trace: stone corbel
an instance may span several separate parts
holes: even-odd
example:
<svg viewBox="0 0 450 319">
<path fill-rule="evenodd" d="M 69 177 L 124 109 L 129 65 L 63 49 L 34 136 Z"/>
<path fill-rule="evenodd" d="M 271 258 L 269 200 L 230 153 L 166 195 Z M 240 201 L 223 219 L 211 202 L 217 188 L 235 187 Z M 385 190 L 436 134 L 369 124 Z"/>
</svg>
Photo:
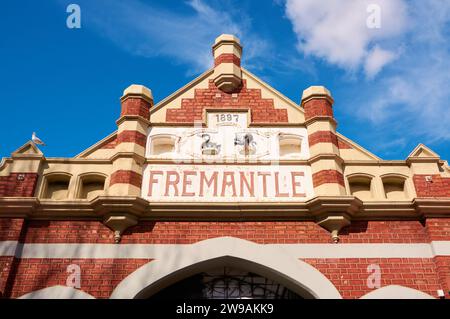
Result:
<svg viewBox="0 0 450 319">
<path fill-rule="evenodd" d="M 103 223 L 113 231 L 114 231 L 114 239 L 116 244 L 120 242 L 123 232 L 130 227 L 135 225 L 138 223 L 138 219 L 134 215 L 126 214 L 113 214 L 115 215 L 110 215 L 105 218 L 103 222 Z"/>
<path fill-rule="evenodd" d="M 327 216 L 322 219 L 319 219 L 317 223 L 319 225 L 330 232 L 331 233 L 331 237 L 334 243 L 338 243 L 340 239 L 339 237 L 339 233 L 341 229 L 351 224 L 350 220 L 347 216 L 343 215 L 336 215 L 334 216 Z"/>
</svg>

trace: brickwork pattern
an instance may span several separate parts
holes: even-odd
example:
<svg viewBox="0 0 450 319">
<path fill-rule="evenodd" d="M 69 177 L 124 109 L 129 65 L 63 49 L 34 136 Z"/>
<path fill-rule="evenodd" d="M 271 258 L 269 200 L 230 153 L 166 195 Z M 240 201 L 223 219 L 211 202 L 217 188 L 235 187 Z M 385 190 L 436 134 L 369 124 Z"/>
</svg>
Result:
<svg viewBox="0 0 450 319">
<path fill-rule="evenodd" d="M 166 115 L 166 122 L 179 123 L 191 123 L 203 120 L 203 113 L 205 108 L 226 109 L 250 109 L 251 113 L 251 119 L 252 123 L 288 123 L 288 115 L 286 109 L 277 109 L 275 108 L 273 99 L 262 99 L 260 89 L 251 89 L 247 88 L 246 80 L 243 80 L 243 85 L 238 92 L 232 93 L 227 93 L 222 91 L 217 88 L 212 80 L 210 80 L 208 89 L 195 89 L 195 94 L 193 99 L 187 98 L 181 100 L 181 108 L 177 109 L 168 109 Z"/>
<path fill-rule="evenodd" d="M 0 176 L 0 197 L 33 197 L 35 191 L 36 185 L 38 178 L 38 174 L 34 173 L 11 173 L 9 176 Z"/>
</svg>

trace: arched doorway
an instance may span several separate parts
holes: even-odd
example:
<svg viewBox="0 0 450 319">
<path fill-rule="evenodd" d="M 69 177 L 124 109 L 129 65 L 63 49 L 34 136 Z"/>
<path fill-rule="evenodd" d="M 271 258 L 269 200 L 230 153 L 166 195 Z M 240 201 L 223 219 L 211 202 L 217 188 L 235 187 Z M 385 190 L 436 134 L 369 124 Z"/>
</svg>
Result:
<svg viewBox="0 0 450 319">
<path fill-rule="evenodd" d="M 222 237 L 207 240 L 190 245 L 181 245 L 177 247 L 172 247 L 170 253 L 161 252 L 154 260 L 136 270 L 123 280 L 115 289 L 110 298 L 115 299 L 150 298 L 165 289 L 185 279 L 210 270 L 225 267 L 229 267 L 244 271 L 248 271 L 265 278 L 269 279 L 286 288 L 303 298 L 334 299 L 341 299 L 342 297 L 334 285 L 320 271 L 303 261 L 288 254 L 281 248 L 277 246 L 261 245 L 237 238 L 229 237 Z"/>
<path fill-rule="evenodd" d="M 174 299 L 303 299 L 299 295 L 276 281 L 249 271 L 231 267 L 220 267 L 205 271 L 184 279 L 154 294 L 150 299 L 159 299 L 163 300 Z"/>
</svg>

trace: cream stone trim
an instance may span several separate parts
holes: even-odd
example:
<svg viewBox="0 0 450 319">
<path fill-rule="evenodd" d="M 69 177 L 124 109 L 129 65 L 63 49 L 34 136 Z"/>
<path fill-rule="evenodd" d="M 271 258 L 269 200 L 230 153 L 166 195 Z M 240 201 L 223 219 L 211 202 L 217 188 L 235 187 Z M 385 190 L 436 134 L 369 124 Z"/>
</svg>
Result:
<svg viewBox="0 0 450 319">
<path fill-rule="evenodd" d="M 259 202 L 249 203 L 192 202 L 188 203 L 162 202 L 150 202 L 137 195 L 127 195 L 120 196 L 99 196 L 91 200 L 47 200 L 35 198 L 22 198 L 4 197 L 0 198 L 0 216 L 4 218 L 57 219 L 68 219 L 99 220 L 110 213 L 117 212 L 126 212 L 138 216 L 143 220 L 175 220 L 179 221 L 192 220 L 199 221 L 220 219 L 226 221 L 242 220 L 243 216 L 249 221 L 258 221 L 270 218 L 274 220 L 305 220 L 314 221 L 320 214 L 322 218 L 328 214 L 344 213 L 352 215 L 352 220 L 422 220 L 423 218 L 450 217 L 450 199 L 419 199 L 400 201 L 370 201 L 364 202 L 353 196 L 320 196 L 309 199 L 305 202 L 282 203 L 278 202 L 263 203 Z M 125 186 L 130 184 L 116 184 Z"/>
<path fill-rule="evenodd" d="M 435 299 L 434 297 L 425 293 L 421 291 L 410 288 L 397 285 L 389 285 L 391 286 L 386 286 L 373 291 L 361 297 L 360 299 Z"/>
<path fill-rule="evenodd" d="M 122 142 L 116 146 L 115 151 L 118 153 L 133 153 L 137 155 L 138 156 L 145 158 L 146 147 L 145 149 L 145 147 L 133 142 Z"/>
<path fill-rule="evenodd" d="M 241 59 L 241 50 L 240 50 L 235 46 L 232 44 L 230 45 L 221 45 L 214 49 L 213 48 L 214 52 L 213 53 L 214 59 L 218 58 L 220 55 L 225 54 L 232 54 Z"/>
<path fill-rule="evenodd" d="M 70 287 L 58 285 L 56 286 L 48 287 L 43 289 L 31 292 L 20 297 L 17 299 L 97 299 L 89 294 L 80 290 Z"/>
<path fill-rule="evenodd" d="M 115 131 L 109 135 L 87 149 L 75 156 L 74 158 L 83 158 L 91 154 L 100 148 L 100 146 L 108 142 L 117 136 L 117 131 Z"/>
<path fill-rule="evenodd" d="M 420 144 L 408 155 L 407 159 L 418 157 L 421 158 L 423 157 L 419 155 L 422 154 L 419 152 L 423 151 L 427 152 L 432 156 L 427 156 L 425 157 L 432 158 L 440 158 L 440 156 L 424 144 Z"/>
<path fill-rule="evenodd" d="M 212 267 L 225 264 L 244 268 L 276 280 L 300 295 L 311 298 L 328 299 L 342 299 L 341 295 L 334 285 L 319 271 L 307 263 L 287 255 L 284 251 L 256 244 L 240 239 L 228 237 L 207 240 L 185 248 L 176 254 L 167 254 L 166 258 L 155 260 L 143 266 L 125 278 L 115 289 L 110 298 L 115 299 L 127 299 L 148 297 L 165 287 L 175 282 L 206 269 Z"/>
<path fill-rule="evenodd" d="M 193 244 L 85 244 L 62 244 L 30 243 L 22 244 L 15 241 L 0 242 L 0 256 L 5 257 L 49 259 L 163 259 L 170 255 L 176 255 L 185 249 L 191 249 L 198 246 L 200 242 Z M 434 241 L 430 243 L 392 244 L 382 243 L 368 244 L 364 243 L 356 244 L 269 244 L 258 245 L 265 249 L 282 251 L 293 258 L 311 259 L 348 258 L 433 258 L 437 256 L 450 256 L 450 241 Z"/>
<path fill-rule="evenodd" d="M 107 194 L 117 196 L 140 196 L 141 194 L 141 188 L 138 187 L 134 185 L 126 183 L 117 183 L 110 186 L 107 192 Z"/>
<path fill-rule="evenodd" d="M 18 149 L 14 151 L 11 155 L 12 158 L 41 158 L 44 156 L 43 155 L 42 151 L 38 148 L 36 144 L 31 141 L 29 141 L 22 146 Z M 31 154 L 30 152 L 26 152 L 27 150 L 31 150 Z"/>
<path fill-rule="evenodd" d="M 329 131 L 335 134 L 336 134 L 336 122 L 331 122 L 327 120 L 328 121 L 315 121 L 308 124 L 308 135 L 311 135 L 319 131 Z"/>
<path fill-rule="evenodd" d="M 338 132 L 336 132 L 336 135 L 347 143 L 351 145 L 353 148 L 358 150 L 368 156 L 368 157 L 378 161 L 383 161 L 383 160 L 374 154 L 367 150 L 357 143 L 351 140 Z"/>
<path fill-rule="evenodd" d="M 264 88 L 272 93 L 291 106 L 297 111 L 303 114 L 304 114 L 304 110 L 297 104 L 287 97 L 269 85 L 252 73 L 246 69 L 242 67 L 241 67 L 243 75 L 247 76 L 259 84 Z"/>
<path fill-rule="evenodd" d="M 133 96 L 137 95 L 142 97 L 147 100 L 153 101 L 153 97 L 152 92 L 150 89 L 145 86 L 141 85 L 133 84 L 124 90 L 121 100 L 130 95 Z"/>
<path fill-rule="evenodd" d="M 322 86 L 310 86 L 310 87 L 304 90 L 302 95 L 301 102 L 302 106 L 303 106 L 305 102 L 314 98 L 324 98 L 330 101 L 331 104 L 334 104 L 334 100 L 330 92 L 326 87 Z"/>
<path fill-rule="evenodd" d="M 94 171 L 90 172 L 88 172 L 82 173 L 77 176 L 76 175 L 75 192 L 75 198 L 79 199 L 81 194 L 80 193 L 82 189 L 82 183 L 83 179 L 90 177 L 99 177 L 103 179 L 104 179 L 104 193 L 105 195 L 108 191 L 109 185 L 109 175 L 102 173 Z"/>
<path fill-rule="evenodd" d="M 327 183 L 314 187 L 314 192 L 315 190 L 316 195 L 323 196 L 334 195 L 338 196 L 341 195 L 346 195 L 347 193 L 346 188 L 342 185 L 335 183 Z"/>
<path fill-rule="evenodd" d="M 135 131 L 145 135 L 149 134 L 148 133 L 148 126 L 151 124 L 138 120 L 140 119 L 130 119 L 126 121 L 122 121 L 118 126 L 118 134 L 119 134 L 125 131 Z"/>
<path fill-rule="evenodd" d="M 335 154 L 340 156 L 340 151 L 338 147 L 334 143 L 330 142 L 320 142 L 308 147 L 312 158 L 313 157 L 320 155 L 319 156 L 323 154 Z"/>
</svg>

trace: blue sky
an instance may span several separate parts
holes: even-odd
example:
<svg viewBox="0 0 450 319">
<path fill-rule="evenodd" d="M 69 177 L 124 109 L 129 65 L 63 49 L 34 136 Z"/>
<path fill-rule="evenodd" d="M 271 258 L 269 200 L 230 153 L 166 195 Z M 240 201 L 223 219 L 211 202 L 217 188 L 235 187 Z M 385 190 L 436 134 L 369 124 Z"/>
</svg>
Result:
<svg viewBox="0 0 450 319">
<path fill-rule="evenodd" d="M 444 158 L 450 160 L 450 2 L 446 0 L 279 0 L 269 1 L 231 0 L 146 1 L 142 0 L 71 0 L 23 1 L 4 0 L 1 5 L 0 84 L 2 120 L 0 127 L 0 157 L 6 156 L 29 140 L 33 131 L 49 145 L 41 148 L 47 157 L 69 157 L 77 154 L 115 130 L 120 108 L 119 98 L 126 87 L 134 82 L 151 88 L 157 102 L 188 82 L 212 65 L 211 46 L 215 38 L 222 33 L 233 33 L 239 36 L 244 47 L 243 65 L 298 104 L 303 90 L 311 85 L 324 85 L 330 89 L 335 99 L 335 114 L 339 123 L 338 131 L 385 159 L 405 159 L 418 143 L 425 143 Z M 66 8 L 71 2 L 81 6 L 81 29 L 68 29 Z M 366 24 L 368 4 L 377 4 L 381 10 L 380 29 L 369 29 Z"/>
</svg>

